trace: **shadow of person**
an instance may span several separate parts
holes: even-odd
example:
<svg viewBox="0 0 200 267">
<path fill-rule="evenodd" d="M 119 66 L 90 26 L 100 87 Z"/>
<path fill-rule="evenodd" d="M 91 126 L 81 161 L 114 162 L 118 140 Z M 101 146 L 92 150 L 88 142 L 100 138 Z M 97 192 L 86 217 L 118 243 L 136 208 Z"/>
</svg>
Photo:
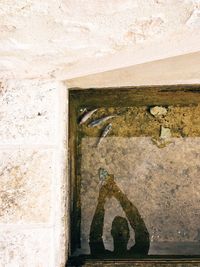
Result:
<svg viewBox="0 0 200 267">
<path fill-rule="evenodd" d="M 90 249 L 92 255 L 100 255 L 118 257 L 126 257 L 147 255 L 149 250 L 150 243 L 149 234 L 146 226 L 137 208 L 132 204 L 124 193 L 120 189 L 117 185 L 114 180 L 114 176 L 107 173 L 106 178 L 106 183 L 100 187 L 98 202 L 93 219 L 91 224 L 89 241 Z M 104 218 L 105 212 L 104 206 L 107 198 L 112 198 L 110 197 L 115 197 L 119 202 L 123 209 L 126 215 L 127 219 L 120 216 L 116 216 L 113 221 L 112 224 L 111 234 L 113 238 L 114 244 L 114 250 L 110 251 L 105 249 L 102 237 L 103 233 Z M 128 220 L 135 233 L 135 243 L 128 251 L 127 246 L 130 236 L 130 232 L 128 224 Z"/>
</svg>

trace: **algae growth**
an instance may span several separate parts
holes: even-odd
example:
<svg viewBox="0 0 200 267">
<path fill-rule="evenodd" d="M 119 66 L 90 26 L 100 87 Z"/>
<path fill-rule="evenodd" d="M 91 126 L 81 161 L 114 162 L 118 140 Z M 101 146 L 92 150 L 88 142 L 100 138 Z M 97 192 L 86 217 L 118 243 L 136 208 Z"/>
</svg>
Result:
<svg viewBox="0 0 200 267">
<path fill-rule="evenodd" d="M 121 107 L 99 108 L 87 122 L 79 127 L 80 132 L 82 137 L 88 136 L 89 137 L 99 137 L 101 134 L 102 128 L 110 122 L 112 123 L 112 130 L 109 134 L 109 136 L 127 137 L 152 137 L 153 140 L 157 140 L 161 134 L 161 127 L 168 129 L 170 129 L 171 137 L 193 137 L 200 136 L 200 105 L 180 106 L 167 106 L 166 109 L 167 110 L 166 114 L 158 116 L 152 115 L 150 111 L 151 107 L 146 106 L 136 107 Z M 93 128 L 89 128 L 87 124 L 99 118 L 102 118 L 109 115 L 118 115 L 103 123 L 98 126 Z"/>
</svg>

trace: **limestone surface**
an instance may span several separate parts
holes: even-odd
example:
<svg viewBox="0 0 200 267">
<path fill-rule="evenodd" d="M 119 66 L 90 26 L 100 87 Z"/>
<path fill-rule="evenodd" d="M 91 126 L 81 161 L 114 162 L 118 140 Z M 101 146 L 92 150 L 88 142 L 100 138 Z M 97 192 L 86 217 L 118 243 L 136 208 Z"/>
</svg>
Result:
<svg viewBox="0 0 200 267">
<path fill-rule="evenodd" d="M 52 197 L 51 199 L 52 176 L 52 164 L 53 154 L 51 150 L 35 151 L 37 150 L 1 150 L 0 155 L 0 223 L 46 223 L 50 222 L 52 205 L 51 206 Z"/>
<path fill-rule="evenodd" d="M 33 80 L 21 81 L 5 81 L 1 83 L 0 92 L 0 144 L 17 144 L 21 143 L 26 144 L 51 144 L 55 142 L 56 130 L 55 122 L 56 118 L 56 104 L 57 106 L 56 92 L 58 85 L 56 82 L 48 83 Z"/>
<path fill-rule="evenodd" d="M 51 267 L 53 262 L 52 243 L 52 229 L 30 229 L 28 230 L 21 230 L 17 231 L 9 230 L 0 231 L 0 266 L 3 267 Z"/>
<path fill-rule="evenodd" d="M 53 80 L 33 80 L 2 80 L 0 84 L 0 202 L 0 267 L 61 267 L 65 266 L 67 254 L 67 221 L 66 214 L 68 208 L 66 202 L 66 183 L 67 179 L 66 170 L 66 150 L 67 146 L 66 141 L 67 95 L 67 91 L 65 86 L 60 82 L 56 82 Z M 0 12 L 4 11 L 0 7 Z"/>
<path fill-rule="evenodd" d="M 0 77 L 13 78 L 55 78 L 70 78 L 101 71 L 128 66 L 177 55 L 199 51 L 200 36 L 198 28 L 200 7 L 199 1 L 189 0 L 182 1 L 176 0 L 159 1 L 155 0 L 114 0 L 110 1 L 86 0 L 61 0 L 57 1 L 51 0 L 40 1 L 36 0 L 9 0 L 0 2 Z M 121 61 L 116 59 L 121 57 Z"/>
<path fill-rule="evenodd" d="M 165 107 L 159 106 L 154 106 L 156 107 L 152 107 L 150 110 L 150 112 L 153 116 L 158 117 L 164 115 L 168 114 L 167 113 L 167 109 Z"/>
</svg>

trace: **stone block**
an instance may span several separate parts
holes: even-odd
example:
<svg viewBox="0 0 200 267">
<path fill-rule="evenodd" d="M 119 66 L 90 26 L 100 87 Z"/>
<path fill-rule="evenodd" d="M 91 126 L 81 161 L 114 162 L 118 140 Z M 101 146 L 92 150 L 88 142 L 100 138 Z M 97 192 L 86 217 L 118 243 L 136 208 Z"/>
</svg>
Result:
<svg viewBox="0 0 200 267">
<path fill-rule="evenodd" d="M 0 84 L 0 144 L 37 144 L 48 144 L 55 141 L 56 127 L 56 90 L 59 84 L 52 82 L 45 82 L 30 80 L 24 81 L 8 81 Z"/>
<path fill-rule="evenodd" d="M 0 230 L 0 267 L 48 267 L 53 266 L 52 251 L 52 229 L 34 229 L 30 230 L 23 230 L 19 231 L 9 230 Z"/>
<path fill-rule="evenodd" d="M 4 150 L 0 152 L 0 223 L 44 223 L 49 221 L 51 209 L 51 191 L 53 171 L 53 152 L 49 150 L 36 151 L 32 150 Z"/>
</svg>

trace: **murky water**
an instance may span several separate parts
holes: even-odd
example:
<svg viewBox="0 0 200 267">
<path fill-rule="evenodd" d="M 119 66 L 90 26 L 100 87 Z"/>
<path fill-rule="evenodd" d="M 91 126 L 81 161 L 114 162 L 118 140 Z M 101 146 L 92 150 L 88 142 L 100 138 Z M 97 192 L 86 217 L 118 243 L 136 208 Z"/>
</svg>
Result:
<svg viewBox="0 0 200 267">
<path fill-rule="evenodd" d="M 78 126 L 79 141 L 78 146 L 79 170 L 81 178 L 80 188 L 81 210 L 81 227 L 80 231 L 81 245 L 75 254 L 102 254 L 111 256 L 121 254 L 125 256 L 144 255 L 200 255 L 200 154 L 200 105 L 180 106 L 165 106 L 166 113 L 153 114 L 148 106 L 138 107 L 120 107 L 100 108 L 85 122 Z M 89 127 L 91 122 L 109 115 L 118 115 L 105 121 L 94 127 Z M 99 172 L 100 168 L 104 169 L 107 173 L 101 182 Z M 108 132 L 104 131 L 108 124 L 112 124 Z M 83 114 L 79 111 L 80 120 L 87 112 Z M 99 141 L 104 132 L 106 136 Z"/>
</svg>

